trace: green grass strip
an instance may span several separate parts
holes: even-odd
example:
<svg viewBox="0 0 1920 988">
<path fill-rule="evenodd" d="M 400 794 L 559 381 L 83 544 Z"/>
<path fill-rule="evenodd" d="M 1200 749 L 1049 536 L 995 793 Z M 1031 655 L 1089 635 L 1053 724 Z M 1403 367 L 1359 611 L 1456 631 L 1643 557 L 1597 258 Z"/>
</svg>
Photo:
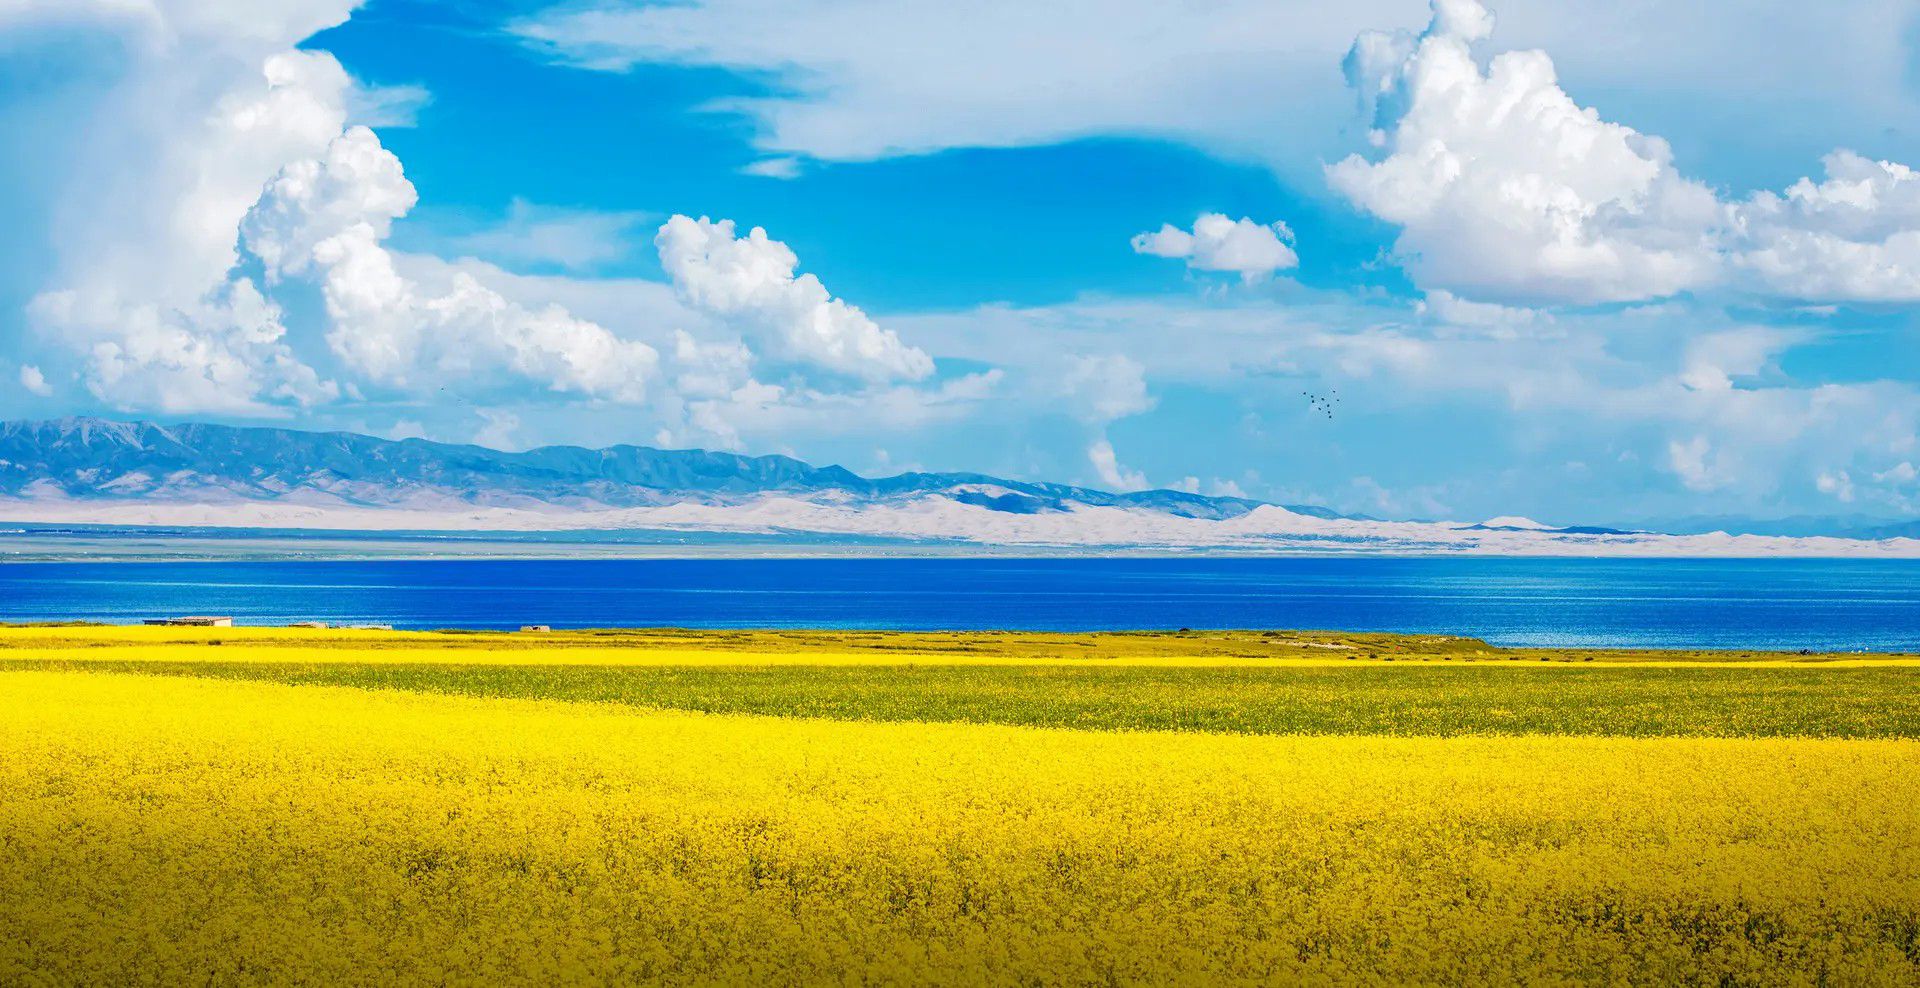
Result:
<svg viewBox="0 0 1920 988">
<path fill-rule="evenodd" d="M 0 663 L 0 667 L 162 675 L 401 690 L 466 696 L 608 703 L 674 710 L 850 720 L 965 722 L 1104 730 L 1172 730 L 1237 733 L 1438 736 L 1530 734 L 1604 736 L 1920 738 L 1920 668 L 1586 668 L 1534 674 L 1498 667 L 1381 666 L 1286 668 L 1232 667 L 908 666 L 658 666 L 315 664 L 26 660 Z"/>
</svg>

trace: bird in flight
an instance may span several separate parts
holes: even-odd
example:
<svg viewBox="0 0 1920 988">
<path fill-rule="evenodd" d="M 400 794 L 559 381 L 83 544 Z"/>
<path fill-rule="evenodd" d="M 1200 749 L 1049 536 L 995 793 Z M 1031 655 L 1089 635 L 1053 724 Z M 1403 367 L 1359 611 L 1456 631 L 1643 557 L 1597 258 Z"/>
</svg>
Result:
<svg viewBox="0 0 1920 988">
<path fill-rule="evenodd" d="M 1310 411 L 1321 414 L 1330 420 L 1334 417 L 1334 410 L 1340 401 L 1337 390 L 1333 390 L 1324 395 L 1302 390 L 1301 394 L 1308 402 Z"/>
</svg>

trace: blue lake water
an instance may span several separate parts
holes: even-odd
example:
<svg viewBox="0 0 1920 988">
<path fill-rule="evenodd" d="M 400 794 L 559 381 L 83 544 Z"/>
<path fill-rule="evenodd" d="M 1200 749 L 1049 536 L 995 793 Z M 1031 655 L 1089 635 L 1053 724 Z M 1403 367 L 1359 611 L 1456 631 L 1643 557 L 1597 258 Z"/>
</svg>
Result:
<svg viewBox="0 0 1920 988">
<path fill-rule="evenodd" d="M 86 619 L 130 623 L 150 616 L 201 613 L 231 614 L 242 624 L 303 620 L 384 623 L 406 628 L 508 628 L 535 622 L 561 627 L 630 626 L 1067 630 L 1205 628 L 1300 628 L 1465 634 L 1508 645 L 1579 644 L 1654 647 L 1920 650 L 1920 561 L 1648 559 L 1230 558 L 522 560 L 73 563 L 0 564 L 0 620 Z"/>
</svg>

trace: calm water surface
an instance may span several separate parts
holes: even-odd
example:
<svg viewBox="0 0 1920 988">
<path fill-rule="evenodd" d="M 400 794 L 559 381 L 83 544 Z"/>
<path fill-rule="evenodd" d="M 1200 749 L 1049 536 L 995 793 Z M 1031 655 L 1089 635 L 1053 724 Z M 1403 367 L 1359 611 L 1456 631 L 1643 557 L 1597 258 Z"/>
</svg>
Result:
<svg viewBox="0 0 1920 988">
<path fill-rule="evenodd" d="M 1920 650 L 1920 562 L 1803 560 L 1609 560 L 1438 558 L 1018 559 L 893 559 L 518 560 L 111 563 L 21 563 L 0 565 L 0 620 L 86 619 L 128 623 L 159 614 L 228 613 L 244 624 L 307 620 L 387 623 L 406 628 L 509 628 L 532 622 L 564 627 L 633 626 L 1059 630 L 1207 628 L 1300 628 L 1467 634 L 1505 645 L 1580 644 L 1657 647 Z"/>
</svg>

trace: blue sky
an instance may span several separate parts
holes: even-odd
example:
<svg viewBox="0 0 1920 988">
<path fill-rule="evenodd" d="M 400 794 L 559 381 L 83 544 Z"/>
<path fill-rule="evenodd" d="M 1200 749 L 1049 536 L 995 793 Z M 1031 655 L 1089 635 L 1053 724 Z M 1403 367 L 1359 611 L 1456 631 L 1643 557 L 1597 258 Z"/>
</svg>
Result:
<svg viewBox="0 0 1920 988">
<path fill-rule="evenodd" d="M 1920 83 L 1920 23 L 1907 3 L 1584 4 L 1455 0 L 1057 4 L 732 0 L 440 4 L 338 0 L 27 2 L 0 11 L 0 114 L 17 150 L 0 164 L 0 297 L 0 416 L 87 414 L 303 425 L 503 445 L 642 443 L 780 452 L 868 471 L 963 469 L 1115 487 L 1181 487 L 1401 517 L 1532 515 L 1549 521 L 1626 524 L 1715 515 L 1911 517 L 1920 503 L 1915 303 L 1920 301 Z"/>
</svg>

